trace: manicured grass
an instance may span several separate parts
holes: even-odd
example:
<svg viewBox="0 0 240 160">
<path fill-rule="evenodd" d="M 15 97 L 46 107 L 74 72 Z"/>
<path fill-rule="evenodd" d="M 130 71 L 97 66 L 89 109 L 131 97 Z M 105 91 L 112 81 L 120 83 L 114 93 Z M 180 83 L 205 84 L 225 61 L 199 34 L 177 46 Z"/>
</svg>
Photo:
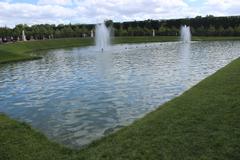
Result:
<svg viewBox="0 0 240 160">
<path fill-rule="evenodd" d="M 240 40 L 240 37 L 235 37 L 227 36 L 223 37 L 225 36 L 220 37 L 218 36 L 219 37 L 214 36 L 216 37 L 212 36 L 208 37 L 204 36 L 198 36 L 200 37 L 195 36 L 191 38 L 193 39 L 191 40 L 198 41 L 222 41 L 226 40 L 224 41 L 229 40 Z"/>
<path fill-rule="evenodd" d="M 144 36 L 140 36 L 138 37 L 116 37 L 112 40 L 114 44 L 129 43 L 140 43 L 157 42 L 166 42 L 179 41 L 180 39 L 180 37 L 176 36 L 158 36 L 154 37 L 148 36 L 142 37 Z M 193 36 L 192 39 L 194 41 L 214 41 L 231 40 L 240 40 L 240 37 L 215 37 L 197 36 Z"/>
<path fill-rule="evenodd" d="M 71 47 L 77 47 L 82 46 L 93 45 L 94 43 L 93 39 L 87 38 L 71 38 L 67 39 L 59 39 L 40 41 L 18 42 L 16 43 L 0 45 L 0 63 L 4 63 L 21 60 L 27 60 L 31 59 L 42 58 L 33 53 L 37 52 L 36 51 L 49 49 L 53 49 Z"/>
<path fill-rule="evenodd" d="M 31 127 L 24 123 L 20 123 L 10 119 L 4 115 L 0 115 L 0 160 L 60 160 L 71 159 L 71 157 L 75 155 L 72 153 L 74 152 L 69 149 L 62 147 L 59 145 L 55 143 L 49 142 L 44 135 L 31 129 Z"/>
<path fill-rule="evenodd" d="M 5 51 L 1 51 L 0 49 L 0 64 L 3 63 L 15 62 L 19 61 L 32 60 L 41 58 L 42 57 L 28 55 L 26 54 L 22 54 L 14 53 Z"/>
<path fill-rule="evenodd" d="M 37 54 L 36 56 L 36 51 L 49 49 L 53 49 L 71 47 L 76 47 L 93 45 L 94 43 L 94 39 L 90 38 L 70 38 L 66 39 L 59 39 L 40 41 L 19 42 L 10 44 L 6 44 L 0 45 L 0 64 L 3 63 L 13 62 L 16 61 L 29 60 L 41 58 Z M 116 37 L 112 39 L 112 43 L 114 44 L 129 43 L 138 43 L 157 42 L 161 42 L 178 41 L 180 37 L 174 36 L 157 36 L 155 37 L 148 36 L 144 37 Z M 240 37 L 193 37 L 192 39 L 196 41 L 203 41 L 224 40 L 240 40 Z"/>
<path fill-rule="evenodd" d="M 112 39 L 114 40 L 112 40 L 114 44 L 129 43 L 141 43 L 158 42 L 163 42 L 178 41 L 179 39 L 179 37 L 175 36 L 155 36 L 157 37 L 145 36 L 146 37 L 142 36 L 137 36 L 135 37 L 116 37 Z"/>
<path fill-rule="evenodd" d="M 99 140 L 93 143 L 81 150 L 71 150 L 49 141 L 42 134 L 35 131 L 27 125 L 12 120 L 5 116 L 0 116 L 0 159 L 7 160 L 15 160 L 22 159 L 27 160 L 46 159 L 50 160 L 54 159 L 105 160 L 166 160 L 210 160 L 214 159 L 221 160 L 237 160 L 240 156 L 240 75 L 240 59 L 237 59 L 213 75 L 207 78 L 180 96 L 163 105 L 156 110 L 148 114 L 143 118 L 136 121 L 131 125 L 122 129 L 117 132 Z"/>
</svg>

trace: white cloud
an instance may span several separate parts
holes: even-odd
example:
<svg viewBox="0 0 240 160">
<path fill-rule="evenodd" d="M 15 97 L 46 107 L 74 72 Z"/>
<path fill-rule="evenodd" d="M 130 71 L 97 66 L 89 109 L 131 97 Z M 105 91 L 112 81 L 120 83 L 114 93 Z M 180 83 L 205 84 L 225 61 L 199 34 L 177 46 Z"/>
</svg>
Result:
<svg viewBox="0 0 240 160">
<path fill-rule="evenodd" d="M 240 1 L 238 0 L 207 0 L 204 7 L 206 11 L 210 12 L 211 14 L 220 15 L 239 15 L 240 13 Z"/>
<path fill-rule="evenodd" d="M 72 0 L 39 0 L 37 4 L 42 5 L 72 5 Z"/>
<path fill-rule="evenodd" d="M 217 8 L 222 10 L 226 10 L 232 8 L 240 7 L 240 1 L 236 0 L 207 0 L 206 5 L 208 6 Z"/>
<path fill-rule="evenodd" d="M 127 0 L 103 0 L 99 1 L 93 0 L 74 0 L 74 3 L 78 6 L 84 7 L 86 11 L 85 14 L 89 19 L 93 19 L 98 22 L 103 20 L 104 19 L 112 19 L 116 21 L 133 20 L 138 20 L 150 18 L 155 19 L 169 18 L 176 17 L 185 17 L 191 14 L 191 17 L 193 13 L 187 4 L 182 0 L 167 0 L 169 1 L 163 0 L 137 0 L 133 1 Z M 178 11 L 180 10 L 184 12 L 179 13 L 179 12 L 176 14 L 177 9 Z"/>
<path fill-rule="evenodd" d="M 46 5 L 42 6 L 25 3 L 14 3 L 0 2 L 0 8 L 1 8 L 0 12 L 1 26 L 7 25 L 9 26 L 13 26 L 16 24 L 27 23 L 25 24 L 52 23 L 69 23 L 71 18 L 75 16 L 76 15 L 76 11 L 72 10 L 71 8 L 67 8 L 60 6 L 56 5 L 54 6 L 50 5 Z"/>
<path fill-rule="evenodd" d="M 208 14 L 221 15 L 233 15 L 239 14 L 240 1 L 232 0 L 206 0 L 201 2 L 194 0 L 194 3 L 198 3 L 202 6 L 191 6 L 188 2 L 193 0 L 120 0 L 38 0 L 37 4 L 23 3 L 18 3 L 11 1 L 5 1 L 0 1 L 0 26 L 6 25 L 11 26 L 21 23 L 31 24 L 42 23 L 53 23 L 57 24 L 62 23 L 97 23 L 102 21 L 105 19 L 111 19 L 115 21 L 141 20 L 148 19 L 167 19 L 172 18 L 193 17 L 199 15 L 203 16 Z"/>
</svg>

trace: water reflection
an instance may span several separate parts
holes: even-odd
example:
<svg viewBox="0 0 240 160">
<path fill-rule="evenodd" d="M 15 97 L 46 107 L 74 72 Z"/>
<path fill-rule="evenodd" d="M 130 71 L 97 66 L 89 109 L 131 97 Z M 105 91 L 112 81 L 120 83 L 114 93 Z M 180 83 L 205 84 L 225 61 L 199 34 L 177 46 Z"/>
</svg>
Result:
<svg viewBox="0 0 240 160">
<path fill-rule="evenodd" d="M 180 58 L 182 59 L 182 63 L 181 61 L 179 68 L 181 68 L 180 76 L 182 76 L 182 81 L 180 85 L 182 84 L 185 89 L 186 87 L 186 89 L 192 85 L 190 83 L 189 85 L 191 72 L 190 68 L 190 64 L 191 66 L 190 61 L 191 47 L 191 43 L 182 43 L 180 46 Z"/>
<path fill-rule="evenodd" d="M 179 42 L 121 45 L 115 45 L 111 51 L 109 50 L 103 53 L 99 53 L 92 47 L 80 48 L 76 48 L 69 50 L 54 50 L 47 53 L 42 53 L 44 58 L 36 61 L 16 63 L 0 66 L 0 112 L 4 112 L 13 117 L 31 123 L 34 127 L 39 129 L 52 139 L 70 146 L 81 146 L 90 142 L 95 139 L 107 134 L 113 130 L 129 123 L 151 111 L 161 104 L 175 97 L 183 92 L 187 89 L 239 56 L 240 42 L 236 41 L 228 42 L 194 42 L 190 44 L 178 43 Z"/>
</svg>

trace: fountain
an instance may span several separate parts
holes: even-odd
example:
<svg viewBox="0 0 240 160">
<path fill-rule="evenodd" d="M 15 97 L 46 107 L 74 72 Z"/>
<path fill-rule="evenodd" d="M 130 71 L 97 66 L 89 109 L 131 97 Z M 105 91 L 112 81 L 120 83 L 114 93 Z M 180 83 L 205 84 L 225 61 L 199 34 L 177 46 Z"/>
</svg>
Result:
<svg viewBox="0 0 240 160">
<path fill-rule="evenodd" d="M 105 23 L 100 23 L 102 24 L 97 24 L 96 26 L 95 41 L 97 49 L 101 50 L 102 52 L 107 48 L 109 47 L 110 43 L 110 30 L 106 27 Z"/>
<path fill-rule="evenodd" d="M 184 80 L 183 86 L 187 88 L 189 85 L 189 78 L 192 77 L 188 74 L 190 73 L 189 68 L 189 57 L 191 54 L 191 36 L 190 27 L 185 25 L 183 26 L 181 26 L 181 33 L 180 31 L 181 37 L 181 42 L 183 42 L 180 46 L 180 51 L 182 60 L 181 69 L 181 74 Z"/>
<path fill-rule="evenodd" d="M 181 41 L 185 43 L 187 43 L 191 41 L 191 36 L 190 27 L 185 25 L 183 26 L 181 26 Z"/>
<path fill-rule="evenodd" d="M 26 37 L 24 29 L 22 32 L 22 41 L 26 41 Z"/>
</svg>

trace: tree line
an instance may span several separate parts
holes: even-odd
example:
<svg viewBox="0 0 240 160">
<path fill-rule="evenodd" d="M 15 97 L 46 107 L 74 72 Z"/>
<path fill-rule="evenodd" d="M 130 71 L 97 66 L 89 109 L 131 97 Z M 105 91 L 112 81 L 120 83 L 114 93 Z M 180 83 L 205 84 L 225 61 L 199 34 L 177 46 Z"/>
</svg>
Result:
<svg viewBox="0 0 240 160">
<path fill-rule="evenodd" d="M 180 28 L 182 25 L 186 25 L 190 26 L 192 35 L 197 36 L 240 36 L 240 16 L 219 17 L 215 17 L 211 15 L 209 15 L 205 17 L 198 16 L 194 18 L 177 19 L 165 20 L 155 20 L 137 21 L 118 23 L 114 23 L 113 26 L 115 32 L 114 32 L 116 36 L 152 36 L 152 32 L 153 28 L 155 30 L 155 34 L 159 36 L 172 36 L 179 35 L 180 33 Z"/>
<path fill-rule="evenodd" d="M 240 16 L 216 17 L 209 15 L 205 17 L 198 16 L 194 18 L 173 19 L 167 20 L 150 20 L 140 21 L 118 22 L 114 22 L 111 20 L 105 21 L 106 25 L 111 28 L 113 36 L 152 36 L 153 30 L 154 30 L 156 36 L 178 36 L 179 34 L 180 28 L 182 25 L 186 25 L 190 26 L 192 35 L 197 36 L 240 36 Z M 82 37 L 90 37 L 92 32 L 96 29 L 94 24 L 61 24 L 57 25 L 51 24 L 42 24 L 29 26 L 24 24 L 20 24 L 12 28 L 4 27 L 0 27 L 0 41 L 12 41 L 21 40 L 23 29 L 25 32 L 27 40 L 34 39 L 36 40 L 41 39 L 59 38 Z"/>
</svg>

